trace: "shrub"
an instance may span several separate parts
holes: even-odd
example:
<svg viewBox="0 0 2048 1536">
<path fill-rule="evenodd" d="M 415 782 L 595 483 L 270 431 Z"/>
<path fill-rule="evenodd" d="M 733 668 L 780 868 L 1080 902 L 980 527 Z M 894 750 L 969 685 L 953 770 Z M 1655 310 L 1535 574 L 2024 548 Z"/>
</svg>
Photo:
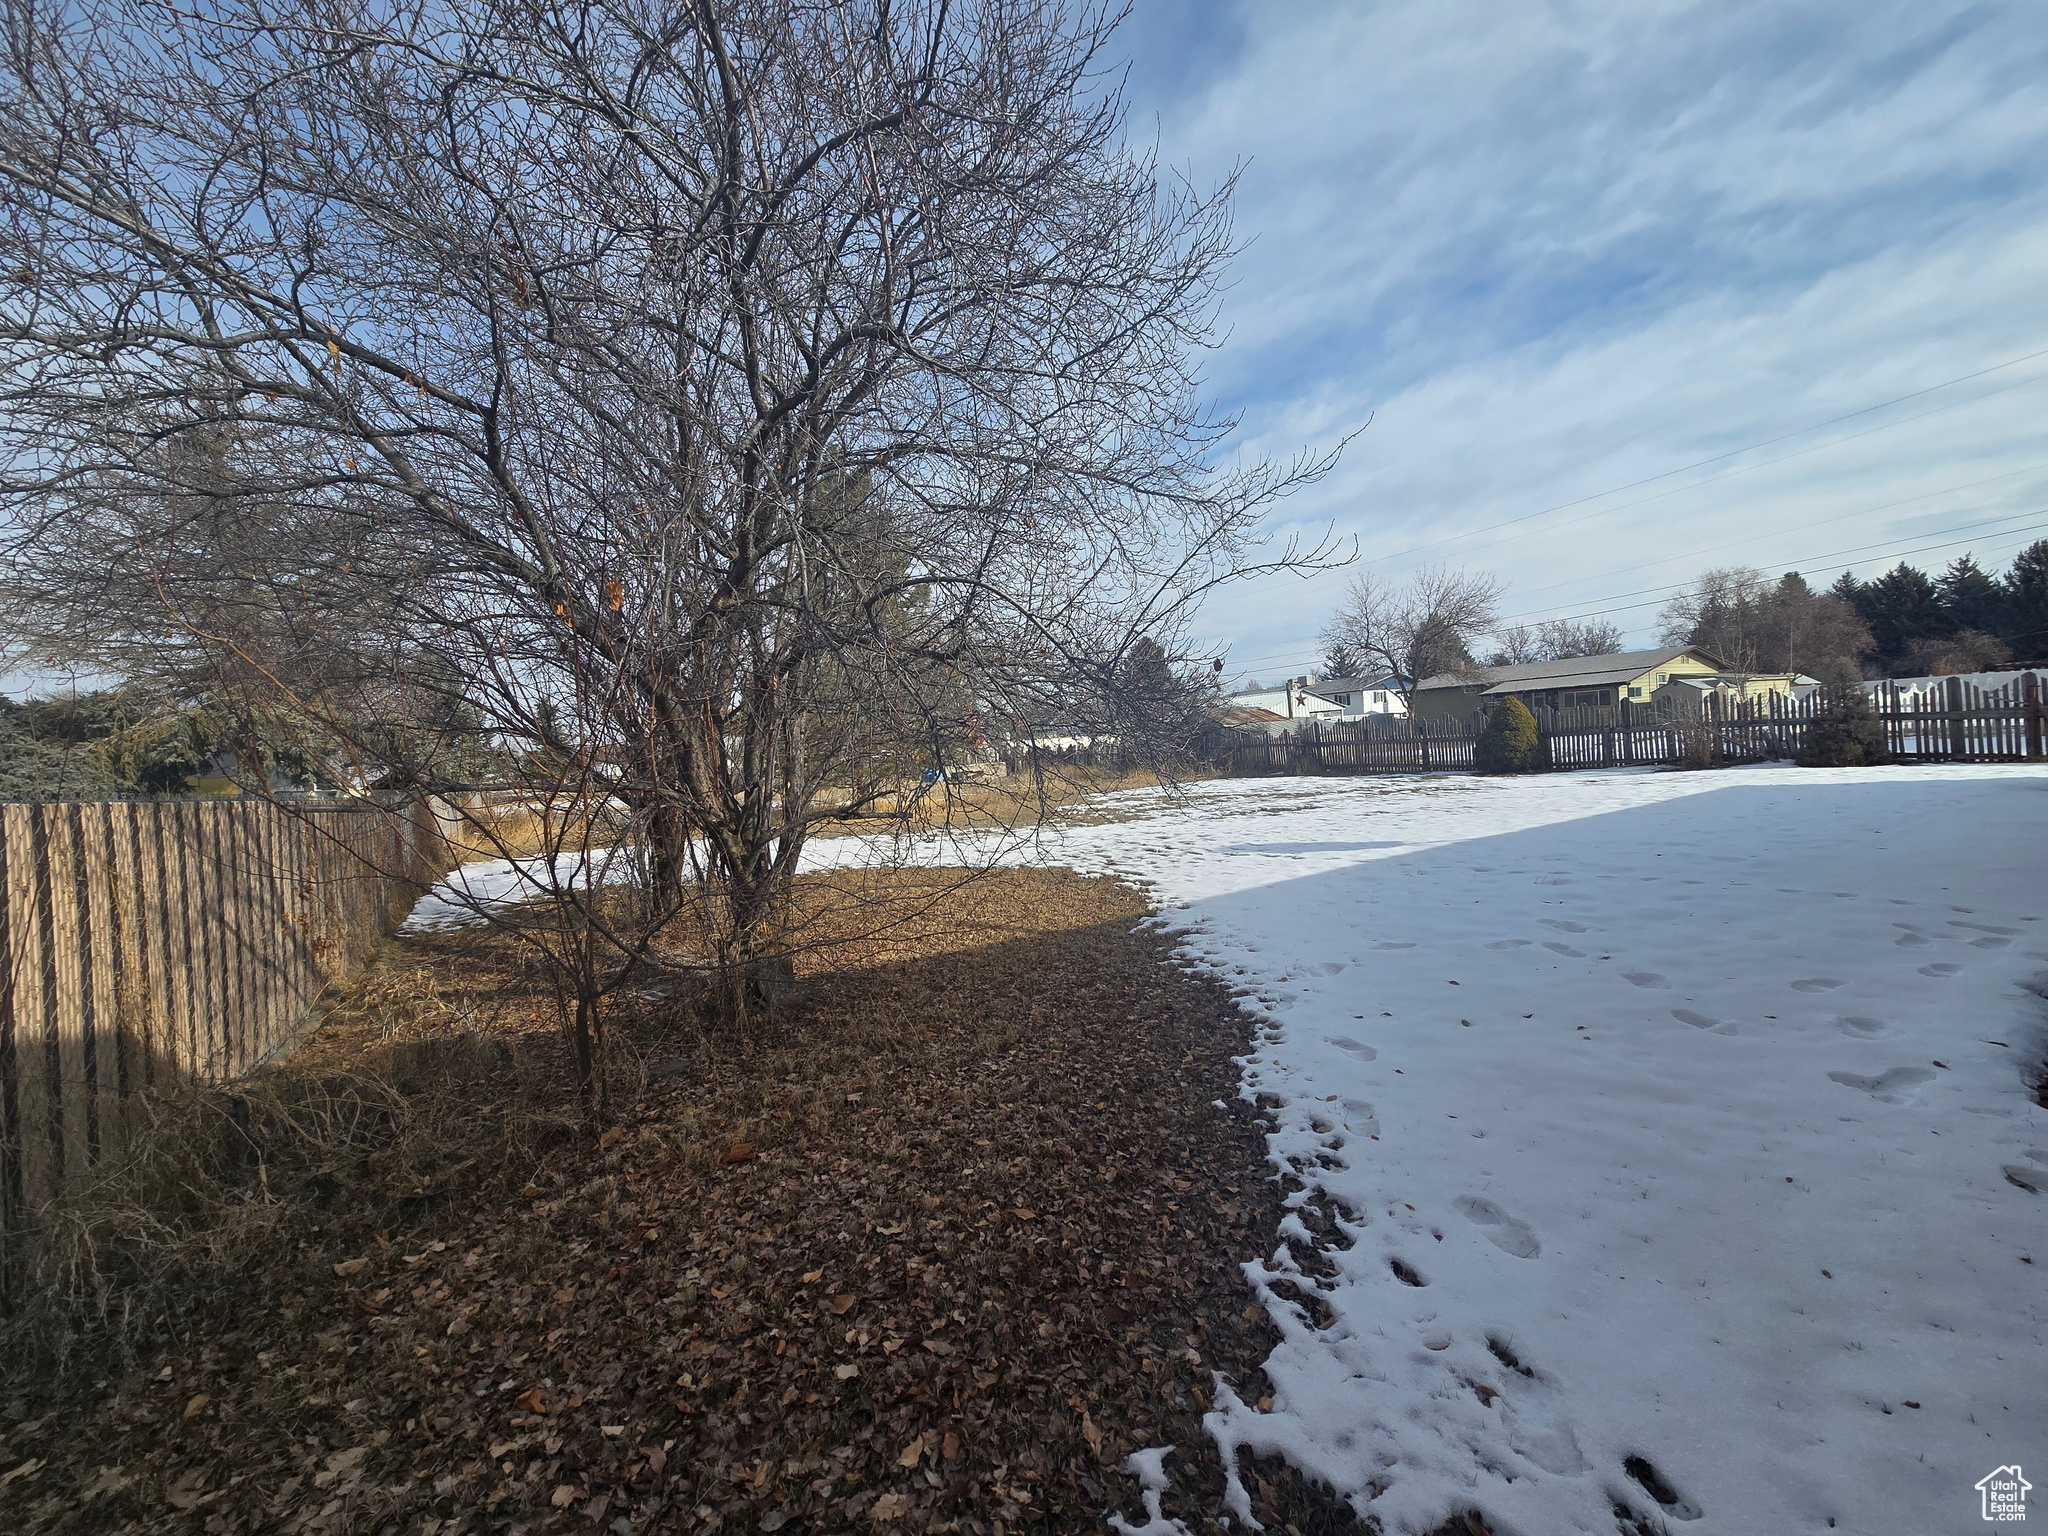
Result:
<svg viewBox="0 0 2048 1536">
<path fill-rule="evenodd" d="M 1533 771 L 1544 766 L 1544 749 L 1534 717 L 1520 700 L 1509 696 L 1496 710 L 1488 720 L 1475 748 L 1475 770 L 1482 773 L 1513 773 Z"/>
<path fill-rule="evenodd" d="M 1840 767 L 1879 764 L 1889 760 L 1883 724 L 1877 717 L 1864 690 L 1859 684 L 1847 683 L 1824 690 L 1820 706 L 1809 727 L 1804 748 L 1795 759 L 1800 766 Z"/>
</svg>

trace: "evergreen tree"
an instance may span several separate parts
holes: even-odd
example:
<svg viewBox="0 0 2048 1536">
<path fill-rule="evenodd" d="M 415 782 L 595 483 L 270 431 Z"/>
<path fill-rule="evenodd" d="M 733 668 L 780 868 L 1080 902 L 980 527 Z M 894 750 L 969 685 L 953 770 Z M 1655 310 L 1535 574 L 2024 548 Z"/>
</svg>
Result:
<svg viewBox="0 0 2048 1536">
<path fill-rule="evenodd" d="M 1956 632 L 1975 631 L 1994 636 L 2002 636 L 2008 628 L 2009 597 L 2001 584 L 1980 566 L 1971 554 L 1967 553 L 1951 562 L 1936 584 L 1939 601 L 1948 621 Z"/>
<path fill-rule="evenodd" d="M 2048 538 L 2031 544 L 2016 557 L 2004 583 L 2007 600 L 2008 625 L 2004 635 L 2018 660 L 2024 662 L 2048 658 Z"/>
<path fill-rule="evenodd" d="M 1903 562 L 1859 591 L 1857 606 L 1873 637 L 1876 665 L 1882 675 L 1903 675 L 1908 655 L 1915 640 L 1942 639 L 1956 631 L 1944 610 L 1934 581 Z"/>
<path fill-rule="evenodd" d="M 1474 768 L 1479 773 L 1516 773 L 1533 771 L 1543 766 L 1544 749 L 1535 718 L 1519 699 L 1509 696 L 1490 716 L 1475 747 Z"/>
<path fill-rule="evenodd" d="M 1887 762 L 1888 754 L 1884 730 L 1859 679 L 1852 672 L 1835 672 L 1822 694 L 1820 707 L 1809 727 L 1806 742 L 1795 761 L 1802 766 L 1831 767 L 1865 766 Z"/>
</svg>

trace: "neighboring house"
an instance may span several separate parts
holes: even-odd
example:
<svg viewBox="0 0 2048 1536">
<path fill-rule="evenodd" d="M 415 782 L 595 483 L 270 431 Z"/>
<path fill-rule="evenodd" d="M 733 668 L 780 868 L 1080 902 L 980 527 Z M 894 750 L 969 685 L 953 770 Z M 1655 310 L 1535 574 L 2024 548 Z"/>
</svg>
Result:
<svg viewBox="0 0 2048 1536">
<path fill-rule="evenodd" d="M 1337 678 L 1309 678 L 1305 681 L 1319 695 L 1338 705 L 1346 716 L 1381 715 L 1406 715 L 1406 710 L 1394 678 L 1386 674 Z"/>
<path fill-rule="evenodd" d="M 1275 722 L 1285 723 L 1286 717 L 1266 708 L 1248 708 L 1225 703 L 1211 712 L 1210 719 L 1219 726 L 1251 729 L 1262 728 Z"/>
<path fill-rule="evenodd" d="M 1802 700 L 1819 686 L 1818 680 L 1800 673 L 1763 675 L 1679 675 L 1650 695 L 1659 717 L 1705 714 L 1710 699 L 1724 711 L 1737 704 L 1768 704 L 1773 695 Z"/>
<path fill-rule="evenodd" d="M 1267 710 L 1284 719 L 1328 718 L 1345 714 L 1345 708 L 1323 694 L 1319 685 L 1312 686 L 1313 680 L 1305 677 L 1291 680 L 1283 687 L 1232 694 L 1224 700 L 1226 706 L 1244 709 Z"/>
<path fill-rule="evenodd" d="M 1562 710 L 1617 709 L 1624 706 L 1649 712 L 1665 712 L 1696 711 L 1710 693 L 1724 700 L 1762 701 L 1774 694 L 1791 696 L 1799 684 L 1812 682 L 1795 674 L 1736 675 L 1721 658 L 1699 647 L 1681 647 L 1474 669 L 1470 675 L 1442 675 L 1422 680 L 1415 693 L 1415 715 L 1425 721 L 1468 718 L 1512 695 L 1533 709 Z"/>
</svg>

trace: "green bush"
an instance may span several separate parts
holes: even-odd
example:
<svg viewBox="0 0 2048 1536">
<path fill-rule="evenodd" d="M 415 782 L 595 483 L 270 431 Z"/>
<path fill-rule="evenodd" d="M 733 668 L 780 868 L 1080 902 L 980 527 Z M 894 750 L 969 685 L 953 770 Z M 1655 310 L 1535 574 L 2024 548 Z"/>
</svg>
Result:
<svg viewBox="0 0 2048 1536">
<path fill-rule="evenodd" d="M 1889 759 L 1883 724 L 1877 717 L 1863 688 L 1855 683 L 1825 689 L 1819 709 L 1809 727 L 1803 749 L 1795 759 L 1800 766 L 1841 767 L 1881 764 Z"/>
<path fill-rule="evenodd" d="M 1475 747 L 1475 770 L 1482 773 L 1514 773 L 1534 771 L 1544 766 L 1544 749 L 1534 717 L 1520 700 L 1509 696 L 1491 715 Z"/>
</svg>

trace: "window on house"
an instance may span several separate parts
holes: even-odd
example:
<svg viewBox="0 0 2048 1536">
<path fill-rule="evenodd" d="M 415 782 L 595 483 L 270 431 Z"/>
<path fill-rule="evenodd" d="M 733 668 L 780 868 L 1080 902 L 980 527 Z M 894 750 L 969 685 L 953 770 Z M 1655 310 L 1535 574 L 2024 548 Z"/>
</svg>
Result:
<svg viewBox="0 0 2048 1536">
<path fill-rule="evenodd" d="M 1644 695 L 1644 688 L 1640 685 L 1631 685 L 1629 689 L 1629 697 L 1632 699 L 1641 699 Z"/>
<path fill-rule="evenodd" d="M 1376 691 L 1373 696 L 1373 702 L 1377 704 L 1383 704 L 1387 702 L 1387 694 L 1383 691 Z"/>
<path fill-rule="evenodd" d="M 1562 693 L 1561 701 L 1564 708 L 1602 707 L 1612 703 L 1611 697 L 1606 689 L 1567 691 Z"/>
<path fill-rule="evenodd" d="M 1666 684 L 1669 680 L 1669 674 L 1660 672 L 1656 676 L 1656 682 L 1660 685 Z"/>
<path fill-rule="evenodd" d="M 1347 693 L 1340 693 L 1332 696 L 1335 703 L 1341 706 L 1348 708 L 1352 701 L 1352 696 Z"/>
</svg>

